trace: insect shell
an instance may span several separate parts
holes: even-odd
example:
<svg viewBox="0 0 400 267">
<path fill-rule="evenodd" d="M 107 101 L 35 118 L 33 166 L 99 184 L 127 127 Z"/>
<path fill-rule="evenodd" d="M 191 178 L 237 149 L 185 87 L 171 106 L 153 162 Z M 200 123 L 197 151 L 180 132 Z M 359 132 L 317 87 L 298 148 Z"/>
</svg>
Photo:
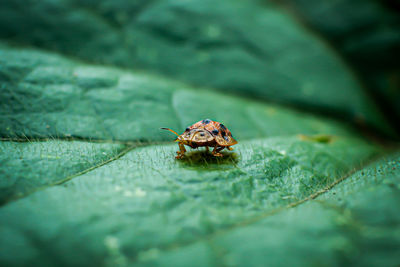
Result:
<svg viewBox="0 0 400 267">
<path fill-rule="evenodd" d="M 209 147 L 213 147 L 212 155 L 218 157 L 224 156 L 219 152 L 224 149 L 233 150 L 232 146 L 238 143 L 232 136 L 231 132 L 222 124 L 218 122 L 209 119 L 205 119 L 186 128 L 186 130 L 180 135 L 174 131 L 168 128 L 160 128 L 172 132 L 178 136 L 175 141 L 178 142 L 179 148 L 176 158 L 183 158 L 186 151 L 185 145 L 192 147 L 190 148 L 206 147 L 207 151 L 209 151 Z"/>
</svg>

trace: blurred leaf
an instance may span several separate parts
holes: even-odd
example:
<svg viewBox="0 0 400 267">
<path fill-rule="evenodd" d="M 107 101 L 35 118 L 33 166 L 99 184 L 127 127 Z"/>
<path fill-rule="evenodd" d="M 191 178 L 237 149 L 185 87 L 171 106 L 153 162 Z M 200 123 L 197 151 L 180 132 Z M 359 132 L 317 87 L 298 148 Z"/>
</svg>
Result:
<svg viewBox="0 0 400 267">
<path fill-rule="evenodd" d="M 398 1 L 354 0 L 333 0 L 329 1 L 307 0 L 277 0 L 283 7 L 288 9 L 302 21 L 329 41 L 333 46 L 357 72 L 363 80 L 363 84 L 369 89 L 368 93 L 374 97 L 375 101 L 385 113 L 386 117 L 390 119 L 395 127 L 400 131 L 398 123 L 400 116 L 400 60 L 400 25 L 399 6 Z"/>
<path fill-rule="evenodd" d="M 338 55 L 327 46 L 325 42 L 310 32 L 288 13 L 274 5 L 257 4 L 253 1 L 221 0 L 217 2 L 210 0 L 180 1 L 147 1 L 104 0 L 100 2 L 91 0 L 38 1 L 34 0 L 0 1 L 0 37 L 20 44 L 37 46 L 50 49 L 94 62 L 111 64 L 138 69 L 145 69 L 197 85 L 216 88 L 223 91 L 286 103 L 304 108 L 323 111 L 341 118 L 345 117 L 356 122 L 365 122 L 388 133 L 392 132 L 385 120 L 368 97 L 350 69 L 343 62 Z"/>
<path fill-rule="evenodd" d="M 282 107 L 215 93 L 208 90 L 194 89 L 180 83 L 141 73 L 133 73 L 111 68 L 80 64 L 56 55 L 30 50 L 13 49 L 3 46 L 0 50 L 0 74 L 4 77 L 0 94 L 0 134 L 4 137 L 20 137 L 39 138 L 50 137 L 121 140 L 130 141 L 140 141 L 171 140 L 173 137 L 158 128 L 168 127 L 181 131 L 198 120 L 209 117 L 216 120 L 222 120 L 234 133 L 237 138 L 242 139 L 281 135 L 308 134 L 356 135 L 348 126 L 331 120 Z"/>
</svg>

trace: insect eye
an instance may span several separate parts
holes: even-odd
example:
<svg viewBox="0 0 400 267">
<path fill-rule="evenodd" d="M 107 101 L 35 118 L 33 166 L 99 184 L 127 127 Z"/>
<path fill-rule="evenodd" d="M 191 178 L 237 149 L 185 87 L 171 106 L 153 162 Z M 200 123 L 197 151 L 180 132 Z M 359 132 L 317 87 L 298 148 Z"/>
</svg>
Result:
<svg viewBox="0 0 400 267">
<path fill-rule="evenodd" d="M 216 129 L 215 129 L 211 131 L 213 132 L 212 133 L 215 135 L 216 135 L 220 132 Z"/>
<path fill-rule="evenodd" d="M 191 129 L 187 127 L 185 130 L 185 131 L 189 131 Z"/>
</svg>

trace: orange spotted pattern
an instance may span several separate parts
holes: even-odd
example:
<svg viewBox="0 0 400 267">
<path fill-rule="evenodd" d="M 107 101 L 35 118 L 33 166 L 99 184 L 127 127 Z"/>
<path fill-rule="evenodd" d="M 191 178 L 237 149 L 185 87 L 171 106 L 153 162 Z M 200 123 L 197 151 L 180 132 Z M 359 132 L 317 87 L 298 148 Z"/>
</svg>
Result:
<svg viewBox="0 0 400 267">
<path fill-rule="evenodd" d="M 186 128 L 185 132 L 188 132 L 194 129 L 205 129 L 218 139 L 219 143 L 226 145 L 233 143 L 237 143 L 236 142 L 233 138 L 231 132 L 222 124 L 216 121 L 213 121 L 209 119 L 206 119 L 199 121 L 187 128 Z"/>
</svg>

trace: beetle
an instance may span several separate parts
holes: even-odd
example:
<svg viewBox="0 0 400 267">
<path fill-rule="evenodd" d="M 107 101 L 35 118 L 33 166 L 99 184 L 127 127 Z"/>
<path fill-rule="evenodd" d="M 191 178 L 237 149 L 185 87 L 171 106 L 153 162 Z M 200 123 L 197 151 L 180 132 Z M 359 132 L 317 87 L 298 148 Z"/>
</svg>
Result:
<svg viewBox="0 0 400 267">
<path fill-rule="evenodd" d="M 184 132 L 180 135 L 174 131 L 168 128 L 160 128 L 171 132 L 178 136 L 175 140 L 178 143 L 180 151 L 177 151 L 178 156 L 177 154 L 176 158 L 179 159 L 183 158 L 186 151 L 184 144 L 192 148 L 205 147 L 207 151 L 209 151 L 209 147 L 213 147 L 212 155 L 217 157 L 221 157 L 224 155 L 219 152 L 224 149 L 233 150 L 232 146 L 238 143 L 232 136 L 231 132 L 221 123 L 208 119 L 204 119 L 186 128 Z"/>
</svg>

